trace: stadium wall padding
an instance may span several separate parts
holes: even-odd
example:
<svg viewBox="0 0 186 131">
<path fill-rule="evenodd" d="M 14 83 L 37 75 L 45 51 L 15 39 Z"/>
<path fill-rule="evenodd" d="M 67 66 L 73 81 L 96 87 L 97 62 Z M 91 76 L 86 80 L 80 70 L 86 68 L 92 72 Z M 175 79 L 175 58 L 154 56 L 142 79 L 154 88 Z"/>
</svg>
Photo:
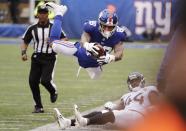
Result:
<svg viewBox="0 0 186 131">
<path fill-rule="evenodd" d="M 107 5 L 112 4 L 116 6 L 118 10 L 117 12 L 120 19 L 119 18 L 119 23 L 121 23 L 125 25 L 127 25 L 127 24 L 132 28 L 132 19 L 134 19 L 134 14 L 135 16 L 134 9 L 130 10 L 129 8 L 131 8 L 133 3 L 132 0 L 127 1 L 127 5 L 125 4 L 125 0 L 83 0 L 64 0 L 61 2 L 68 6 L 69 11 L 65 14 L 63 22 L 63 26 L 64 30 L 69 34 L 66 34 L 72 38 L 80 38 L 80 36 L 82 32 L 83 23 L 88 20 L 97 20 L 99 12 L 108 7 L 107 6 Z"/>
<path fill-rule="evenodd" d="M 26 29 L 28 26 L 29 25 L 23 24 L 0 24 L 0 37 L 21 37 L 24 33 Z"/>
<path fill-rule="evenodd" d="M 64 18 L 63 23 L 63 27 L 67 34 L 70 38 L 80 38 L 80 36 L 82 32 L 82 27 L 84 22 L 88 20 L 96 20 L 98 19 L 98 15 L 100 11 L 108 7 L 108 5 L 112 5 L 116 7 L 116 11 L 119 17 L 119 25 L 123 25 L 129 28 L 133 34 L 134 35 L 134 39 L 143 39 L 142 35 L 141 35 L 144 30 L 146 30 L 147 25 L 148 26 L 152 26 L 154 27 L 156 32 L 161 32 L 161 34 L 165 37 L 169 35 L 171 22 L 172 1 L 175 1 L 173 0 L 98 0 L 62 0 L 61 3 L 67 5 L 69 10 L 68 11 L 65 15 Z"/>
<path fill-rule="evenodd" d="M 170 27 L 172 19 L 172 15 L 174 14 L 174 11 L 172 11 L 172 4 L 177 0 L 62 0 L 61 3 L 68 6 L 68 10 L 63 19 L 63 24 L 62 26 L 64 30 L 69 38 L 80 38 L 82 31 L 83 23 L 88 20 L 97 20 L 99 12 L 104 9 L 111 5 L 116 7 L 116 11 L 118 15 L 119 19 L 119 25 L 122 25 L 128 27 L 131 31 L 135 40 L 139 40 L 143 39 L 142 35 L 141 35 L 148 26 L 154 27 L 156 32 L 161 32 L 161 33 L 165 38 L 169 35 L 170 31 Z M 15 25 L 13 32 L 8 26 L 6 30 L 2 30 L 0 25 L 0 37 L 8 36 L 13 37 L 19 36 L 23 34 L 26 29 L 26 27 L 25 26 L 21 26 Z M 24 29 L 22 28 L 25 27 Z"/>
</svg>

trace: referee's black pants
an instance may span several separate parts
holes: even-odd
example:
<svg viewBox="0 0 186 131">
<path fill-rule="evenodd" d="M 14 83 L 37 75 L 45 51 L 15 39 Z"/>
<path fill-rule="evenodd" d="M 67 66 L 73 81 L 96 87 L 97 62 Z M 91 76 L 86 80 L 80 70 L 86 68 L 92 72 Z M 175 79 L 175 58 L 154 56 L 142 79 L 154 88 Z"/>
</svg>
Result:
<svg viewBox="0 0 186 131">
<path fill-rule="evenodd" d="M 36 105 L 35 106 L 39 108 L 43 108 L 42 102 L 41 99 L 39 84 L 41 83 L 47 90 L 50 94 L 50 95 L 55 94 L 56 90 L 56 87 L 52 80 L 53 75 L 54 71 L 54 68 L 56 60 L 56 55 L 54 54 L 35 53 L 34 53 L 32 54 L 31 63 L 31 67 L 29 77 L 29 84 L 32 92 L 33 98 L 35 102 Z"/>
</svg>

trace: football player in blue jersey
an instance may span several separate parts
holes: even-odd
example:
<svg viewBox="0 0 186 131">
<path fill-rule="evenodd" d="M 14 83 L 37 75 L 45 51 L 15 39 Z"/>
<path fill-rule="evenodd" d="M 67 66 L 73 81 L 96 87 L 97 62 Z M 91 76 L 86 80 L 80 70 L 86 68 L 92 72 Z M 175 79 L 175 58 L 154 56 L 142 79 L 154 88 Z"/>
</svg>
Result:
<svg viewBox="0 0 186 131">
<path fill-rule="evenodd" d="M 104 57 L 106 59 L 102 59 L 104 63 L 109 63 L 113 61 L 117 61 L 122 59 L 123 51 L 123 41 L 125 40 L 126 36 L 123 29 L 118 26 L 118 18 L 116 13 L 108 9 L 104 9 L 104 10 L 100 12 L 99 16 L 98 21 L 89 21 L 84 24 L 84 31 L 81 37 L 81 40 L 84 44 L 85 49 L 87 45 L 91 45 L 88 43 L 99 43 L 103 46 L 107 53 Z M 112 55 L 110 54 L 112 50 L 114 50 L 114 54 Z"/>
<path fill-rule="evenodd" d="M 56 53 L 64 54 L 65 55 L 76 56 L 78 60 L 79 65 L 87 70 L 88 73 L 91 79 L 96 79 L 100 77 L 102 70 L 102 65 L 107 64 L 111 62 L 121 60 L 123 55 L 123 41 L 124 43 L 126 36 L 127 38 L 126 34 L 123 29 L 118 26 L 118 18 L 116 13 L 106 9 L 100 12 L 98 22 L 94 21 L 89 21 L 84 24 L 84 31 L 81 38 L 81 42 L 74 42 L 59 40 L 60 32 L 61 34 L 59 26 L 61 28 L 63 16 L 67 10 L 67 7 L 64 5 L 58 5 L 54 3 L 50 2 L 49 2 L 45 4 L 49 9 L 53 9 L 56 15 L 54 19 L 54 23 L 52 27 L 50 35 L 51 45 L 53 49 Z M 100 57 L 95 59 L 91 54 L 93 54 L 89 52 L 99 53 L 94 49 L 97 49 L 96 46 L 98 42 L 105 50 L 105 55 L 100 56 Z M 110 54 L 112 50 L 114 50 L 114 54 Z"/>
</svg>

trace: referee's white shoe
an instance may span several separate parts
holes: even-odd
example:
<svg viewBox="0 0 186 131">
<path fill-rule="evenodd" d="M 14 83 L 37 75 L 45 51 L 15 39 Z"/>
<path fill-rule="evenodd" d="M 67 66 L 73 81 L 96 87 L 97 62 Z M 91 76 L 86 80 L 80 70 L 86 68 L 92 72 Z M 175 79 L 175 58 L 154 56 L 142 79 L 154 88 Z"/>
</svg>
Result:
<svg viewBox="0 0 186 131">
<path fill-rule="evenodd" d="M 83 117 L 82 116 L 78 109 L 78 106 L 76 105 L 74 105 L 74 113 L 76 121 L 77 122 L 79 126 L 86 126 L 88 121 L 88 119 Z"/>
<path fill-rule="evenodd" d="M 60 129 L 66 129 L 66 128 L 71 126 L 71 120 L 64 117 L 63 116 L 57 108 L 54 108 L 55 113 L 54 111 L 55 115 L 54 114 L 56 121 L 57 119 L 58 126 L 59 124 Z"/>
<path fill-rule="evenodd" d="M 66 12 L 68 8 L 67 7 L 66 5 L 59 5 L 53 2 L 48 2 L 45 4 L 46 6 L 49 10 L 53 10 L 55 14 L 55 15 L 59 15 L 63 16 Z"/>
</svg>

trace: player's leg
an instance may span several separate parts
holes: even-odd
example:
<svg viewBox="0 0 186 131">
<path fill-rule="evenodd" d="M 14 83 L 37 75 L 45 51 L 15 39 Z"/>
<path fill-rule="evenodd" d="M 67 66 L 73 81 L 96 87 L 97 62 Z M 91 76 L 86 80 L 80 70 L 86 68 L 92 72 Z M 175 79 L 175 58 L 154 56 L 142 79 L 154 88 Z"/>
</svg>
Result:
<svg viewBox="0 0 186 131">
<path fill-rule="evenodd" d="M 74 110 L 75 116 L 80 126 L 92 125 L 96 124 L 97 125 L 101 125 L 111 122 L 112 124 L 115 120 L 115 117 L 112 111 L 102 112 L 97 113 L 88 118 L 83 117 L 79 111 L 78 112 L 78 108 L 77 105 L 74 105 Z"/>
<path fill-rule="evenodd" d="M 137 112 L 128 110 L 127 111 L 125 110 L 113 110 L 114 116 L 115 116 L 115 120 L 113 124 L 117 127 L 120 128 L 127 128 L 131 126 L 137 121 L 141 118 L 143 118 L 143 115 Z"/>
<path fill-rule="evenodd" d="M 90 113 L 82 116 L 85 118 L 90 118 L 94 116 L 102 113 L 103 112 L 97 111 L 95 111 Z M 71 119 L 71 126 L 75 126 L 79 124 L 76 120 L 77 119 Z"/>
<path fill-rule="evenodd" d="M 53 2 L 48 2 L 45 4 L 48 9 L 54 11 L 55 14 L 54 23 L 51 29 L 50 34 L 50 42 L 53 42 L 55 40 L 59 40 L 61 35 L 62 23 L 63 16 L 66 12 L 67 11 L 67 7 L 64 5 L 65 6 L 56 4 Z"/>
<path fill-rule="evenodd" d="M 50 42 L 53 50 L 57 53 L 63 54 L 66 55 L 74 55 L 76 53 L 77 49 L 74 45 L 75 43 L 73 42 L 61 40 L 60 39 L 62 27 L 62 22 L 63 16 L 66 11 L 64 10 L 67 10 L 67 7 L 62 5 L 61 6 L 51 2 L 47 3 L 46 6 L 50 8 L 52 7 L 56 15 L 54 19 L 54 22 L 50 32 Z"/>
<path fill-rule="evenodd" d="M 74 42 L 59 40 L 55 40 L 57 41 L 53 41 L 52 44 L 52 48 L 54 51 L 54 52 L 65 55 L 69 56 L 73 56 L 77 51 L 77 49 L 74 44 L 76 44 Z"/>
<path fill-rule="evenodd" d="M 60 114 L 60 111 L 56 108 L 54 108 L 54 113 L 55 119 L 56 119 L 58 124 L 61 129 L 65 129 L 71 126 L 76 126 L 77 124 L 76 119 L 68 119 L 63 116 L 61 112 Z"/>
<path fill-rule="evenodd" d="M 102 72 L 102 68 L 99 66 L 97 67 L 86 68 L 86 70 L 88 73 L 91 79 L 99 79 L 101 76 Z"/>
<path fill-rule="evenodd" d="M 101 113 L 100 113 L 92 117 L 88 118 L 89 119 L 87 125 L 93 125 L 95 124 L 98 125 L 96 124 L 101 125 L 111 122 L 109 123 L 113 123 L 115 119 L 114 115 L 112 111 L 107 111 L 109 112 Z"/>
<path fill-rule="evenodd" d="M 96 115 L 101 114 L 103 113 L 100 111 L 95 111 L 90 113 L 82 116 L 85 118 L 90 118 Z"/>
<path fill-rule="evenodd" d="M 74 44 L 74 42 L 66 41 L 62 40 L 58 40 L 60 39 L 61 32 L 62 22 L 62 16 L 58 15 L 56 16 L 55 16 L 53 25 L 51 29 L 50 40 L 52 41 L 52 45 L 51 45 L 53 50 L 57 53 L 63 54 L 66 55 L 74 55 L 76 53 L 77 49 Z"/>
</svg>

